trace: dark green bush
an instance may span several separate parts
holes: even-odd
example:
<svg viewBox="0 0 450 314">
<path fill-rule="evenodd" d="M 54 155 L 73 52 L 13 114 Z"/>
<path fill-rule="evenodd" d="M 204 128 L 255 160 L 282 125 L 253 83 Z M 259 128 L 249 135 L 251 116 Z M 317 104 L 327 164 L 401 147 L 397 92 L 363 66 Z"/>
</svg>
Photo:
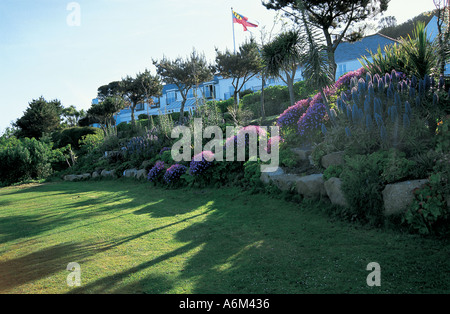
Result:
<svg viewBox="0 0 450 314">
<path fill-rule="evenodd" d="M 178 121 L 179 121 L 181 114 L 180 112 L 174 112 L 170 114 L 171 117 L 173 121 L 177 122 Z M 189 112 L 185 111 L 184 112 L 183 114 L 186 119 L 189 115 Z"/>
<path fill-rule="evenodd" d="M 343 166 L 341 165 L 332 165 L 330 166 L 324 170 L 323 177 L 325 181 L 333 177 L 339 178 L 343 170 Z"/>
<path fill-rule="evenodd" d="M 280 147 L 279 154 L 279 160 L 280 166 L 290 168 L 292 168 L 298 165 L 299 163 L 297 155 L 287 147 L 283 145 Z"/>
<path fill-rule="evenodd" d="M 52 149 L 52 144 L 45 143 L 34 138 L 30 139 L 29 138 L 19 139 L 12 137 L 12 138 L 0 140 L 0 185 L 8 185 L 26 180 L 37 179 L 43 179 L 49 176 L 52 172 L 52 168 L 51 163 L 57 159 L 57 155 Z"/>
<path fill-rule="evenodd" d="M 450 198 L 450 157 L 445 155 L 436 161 L 433 171 L 429 178 L 429 183 L 414 192 L 415 199 L 405 214 L 403 220 L 413 230 L 423 235 L 436 235 L 441 236 L 448 235 L 450 231 L 450 209 L 448 205 Z"/>
<path fill-rule="evenodd" d="M 352 220 L 357 220 L 365 223 L 370 222 L 371 224 L 378 225 L 381 223 L 383 203 L 382 197 L 383 183 L 381 178 L 382 168 L 382 161 L 385 157 L 377 153 L 370 155 L 357 155 L 346 158 L 346 164 L 341 174 L 342 184 L 342 189 L 349 204 L 349 208 Z"/>
<path fill-rule="evenodd" d="M 81 148 L 79 143 L 82 138 L 89 134 L 98 134 L 103 132 L 101 129 L 92 127 L 73 127 L 59 131 L 57 131 L 52 133 L 52 140 L 55 144 L 55 148 L 61 148 L 67 146 L 69 143 L 74 150 L 78 150 Z"/>
<path fill-rule="evenodd" d="M 156 157 L 157 158 L 165 163 L 165 165 L 171 166 L 172 165 L 176 163 L 173 159 L 171 150 L 166 150 L 168 151 L 164 151 L 161 155 Z"/>
<path fill-rule="evenodd" d="M 299 81 L 295 83 L 294 84 L 294 91 L 295 99 L 297 100 L 306 99 L 310 97 L 312 97 L 318 93 L 318 91 L 313 89 L 314 88 L 309 87 L 306 81 Z"/>
<path fill-rule="evenodd" d="M 404 154 L 394 149 L 387 151 L 378 151 L 368 155 L 362 155 L 346 156 L 345 161 L 340 177 L 342 180 L 342 189 L 349 204 L 349 209 L 354 219 L 374 225 L 380 225 L 383 221 L 384 216 L 382 212 L 383 206 L 382 191 L 387 184 L 405 180 L 410 178 L 411 169 L 415 167 L 416 163 L 410 160 L 406 159 Z"/>
<path fill-rule="evenodd" d="M 256 193 L 264 191 L 264 185 L 260 179 L 261 175 L 261 164 L 260 160 L 256 161 L 248 161 L 244 163 L 244 174 L 243 183 L 248 190 L 252 193 Z"/>
<path fill-rule="evenodd" d="M 117 125 L 117 131 L 120 132 L 128 132 L 131 127 L 131 124 L 129 124 L 125 122 L 122 122 Z"/>
<path fill-rule="evenodd" d="M 209 105 L 215 102 L 215 105 L 219 108 L 221 113 L 225 113 L 228 111 L 228 107 L 234 105 L 234 98 L 230 98 L 227 100 L 223 100 L 209 101 L 205 103 L 208 105 Z"/>
<path fill-rule="evenodd" d="M 266 116 L 270 116 L 277 115 L 283 112 L 290 104 L 289 90 L 288 90 L 287 86 L 270 86 L 265 88 L 264 93 L 264 107 Z M 252 111 L 254 117 L 261 117 L 261 91 L 257 91 L 257 92 L 245 94 L 242 98 L 241 108 Z M 294 84 L 294 90 L 295 100 L 305 99 L 314 95 L 318 92 L 308 87 L 304 81 L 299 81 Z"/>
<path fill-rule="evenodd" d="M 266 116 L 277 115 L 284 111 L 289 105 L 289 92 L 287 86 L 271 86 L 264 89 L 264 107 Z M 244 96 L 240 105 L 242 109 L 249 110 L 252 112 L 254 117 L 261 117 L 261 91 L 253 93 Z"/>
<path fill-rule="evenodd" d="M 446 153 L 450 152 L 450 116 L 448 116 L 438 123 L 437 132 L 435 139 L 435 142 L 436 150 L 440 152 Z"/>
<path fill-rule="evenodd" d="M 242 99 L 243 97 L 247 95 L 255 93 L 251 90 L 249 89 L 247 89 L 242 91 L 239 93 L 240 98 Z"/>
</svg>

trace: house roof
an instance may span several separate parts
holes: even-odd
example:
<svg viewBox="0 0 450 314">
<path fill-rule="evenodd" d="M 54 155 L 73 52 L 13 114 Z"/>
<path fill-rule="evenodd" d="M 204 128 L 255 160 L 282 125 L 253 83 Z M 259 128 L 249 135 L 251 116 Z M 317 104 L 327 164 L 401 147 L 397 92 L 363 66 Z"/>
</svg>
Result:
<svg viewBox="0 0 450 314">
<path fill-rule="evenodd" d="M 383 48 L 385 46 L 393 44 L 398 42 L 396 40 L 378 33 L 373 35 L 367 36 L 360 40 L 355 42 L 341 42 L 338 46 L 335 52 L 335 62 L 340 63 L 361 58 L 361 56 L 370 56 L 368 50 L 375 53 L 379 47 Z"/>
<path fill-rule="evenodd" d="M 166 91 L 174 90 L 178 90 L 178 86 L 177 88 L 176 84 L 165 84 L 164 86 L 163 84 L 162 94 L 166 94 L 168 92 Z"/>
</svg>

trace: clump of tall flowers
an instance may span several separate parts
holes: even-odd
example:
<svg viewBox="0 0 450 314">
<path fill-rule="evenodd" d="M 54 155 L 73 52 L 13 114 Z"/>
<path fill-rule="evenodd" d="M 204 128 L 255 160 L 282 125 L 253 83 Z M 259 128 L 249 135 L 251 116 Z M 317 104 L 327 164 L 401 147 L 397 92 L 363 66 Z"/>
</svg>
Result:
<svg viewBox="0 0 450 314">
<path fill-rule="evenodd" d="M 195 155 L 190 163 L 189 170 L 190 175 L 197 176 L 204 174 L 213 164 L 214 158 L 214 154 L 210 151 L 204 151 L 200 153 L 196 155 Z"/>
<path fill-rule="evenodd" d="M 165 170 L 165 163 L 162 161 L 157 161 L 154 166 L 153 166 L 149 172 L 147 177 L 148 181 L 153 182 L 159 182 L 164 174 Z"/>
<path fill-rule="evenodd" d="M 166 171 L 163 178 L 165 182 L 166 183 L 170 185 L 171 184 L 176 184 L 180 179 L 182 175 L 186 173 L 187 169 L 187 167 L 183 165 L 179 164 L 175 164 L 171 166 L 166 170 Z"/>
</svg>

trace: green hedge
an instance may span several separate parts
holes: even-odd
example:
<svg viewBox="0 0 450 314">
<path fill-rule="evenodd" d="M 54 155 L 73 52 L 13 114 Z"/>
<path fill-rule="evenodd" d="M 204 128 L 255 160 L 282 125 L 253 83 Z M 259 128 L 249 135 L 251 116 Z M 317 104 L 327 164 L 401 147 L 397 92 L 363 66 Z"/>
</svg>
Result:
<svg viewBox="0 0 450 314">
<path fill-rule="evenodd" d="M 287 86 L 270 86 L 264 89 L 264 102 L 265 114 L 266 116 L 277 115 L 283 112 L 290 104 L 290 100 L 289 91 Z M 261 91 L 257 91 L 257 92 L 245 95 L 242 99 L 241 108 L 249 110 L 254 114 L 254 117 L 261 117 Z M 316 94 L 316 91 L 308 87 L 304 81 L 299 81 L 294 84 L 294 96 L 296 101 L 307 98 Z"/>
</svg>

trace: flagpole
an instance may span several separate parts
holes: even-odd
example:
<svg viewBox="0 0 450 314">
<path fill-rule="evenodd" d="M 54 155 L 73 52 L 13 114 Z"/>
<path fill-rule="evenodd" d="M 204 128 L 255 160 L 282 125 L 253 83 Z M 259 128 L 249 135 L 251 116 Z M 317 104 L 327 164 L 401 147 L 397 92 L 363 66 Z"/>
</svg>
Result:
<svg viewBox="0 0 450 314">
<path fill-rule="evenodd" d="M 236 53 L 235 37 L 234 23 L 235 25 L 234 20 L 234 16 L 233 9 L 231 6 L 232 16 L 232 20 L 233 36 L 234 52 L 235 55 Z"/>
</svg>

